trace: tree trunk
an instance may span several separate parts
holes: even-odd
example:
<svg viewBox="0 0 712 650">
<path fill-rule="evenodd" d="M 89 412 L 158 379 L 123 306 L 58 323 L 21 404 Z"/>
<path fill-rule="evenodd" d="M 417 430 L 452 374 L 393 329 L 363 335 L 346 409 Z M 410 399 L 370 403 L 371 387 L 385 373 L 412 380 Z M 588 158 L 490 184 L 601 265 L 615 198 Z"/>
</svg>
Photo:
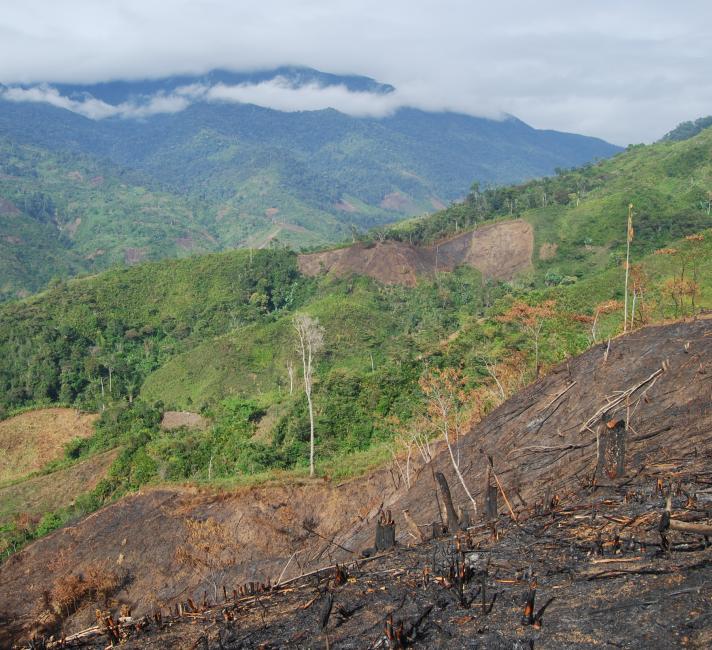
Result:
<svg viewBox="0 0 712 650">
<path fill-rule="evenodd" d="M 310 390 L 307 394 L 308 407 L 310 422 L 310 477 L 313 477 L 315 472 L 314 467 L 314 421 L 312 401 L 311 396 Z"/>
<path fill-rule="evenodd" d="M 442 472 L 436 472 L 435 476 L 438 483 L 446 510 L 447 519 L 446 524 L 449 532 L 452 533 L 456 531 L 459 527 L 459 520 L 453 504 L 449 486 Z"/>
</svg>

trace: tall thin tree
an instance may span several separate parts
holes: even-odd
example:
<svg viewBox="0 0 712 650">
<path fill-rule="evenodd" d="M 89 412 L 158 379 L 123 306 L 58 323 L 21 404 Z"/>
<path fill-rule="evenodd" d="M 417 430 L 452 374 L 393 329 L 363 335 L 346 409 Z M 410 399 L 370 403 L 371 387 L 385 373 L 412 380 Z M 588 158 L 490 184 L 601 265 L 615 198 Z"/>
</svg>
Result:
<svg viewBox="0 0 712 650">
<path fill-rule="evenodd" d="M 634 236 L 633 223 L 633 205 L 631 202 L 628 207 L 627 239 L 627 245 L 625 271 L 624 306 L 624 332 L 627 332 L 628 318 L 628 286 L 630 262 L 630 245 Z"/>
<path fill-rule="evenodd" d="M 313 363 L 316 355 L 324 348 L 324 329 L 319 323 L 318 318 L 313 318 L 305 314 L 297 314 L 293 320 L 293 325 L 297 335 L 297 351 L 301 355 L 303 368 L 304 388 L 307 399 L 310 424 L 310 476 L 314 476 L 314 449 L 315 445 L 314 418 L 312 396 Z"/>
</svg>

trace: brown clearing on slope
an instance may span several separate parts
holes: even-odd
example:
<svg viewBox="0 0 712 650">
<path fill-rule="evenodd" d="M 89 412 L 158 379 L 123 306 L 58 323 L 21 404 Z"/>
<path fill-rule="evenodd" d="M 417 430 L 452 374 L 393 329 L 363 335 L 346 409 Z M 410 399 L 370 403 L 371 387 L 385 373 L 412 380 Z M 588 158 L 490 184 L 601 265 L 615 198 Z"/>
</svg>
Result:
<svg viewBox="0 0 712 650">
<path fill-rule="evenodd" d="M 119 450 L 115 449 L 91 457 L 70 467 L 47 474 L 38 476 L 0 488 L 0 524 L 7 523 L 20 513 L 34 517 L 71 504 L 78 495 L 92 490 L 105 475 L 111 465 L 118 455 Z"/>
<path fill-rule="evenodd" d="M 194 430 L 206 430 L 210 425 L 210 421 L 199 414 L 187 411 L 165 411 L 160 425 L 160 429 L 169 431 L 183 427 Z"/>
<path fill-rule="evenodd" d="M 74 409 L 64 408 L 49 408 L 29 411 L 0 422 L 0 478 L 0 482 L 15 479 L 40 469 L 49 462 L 62 456 L 65 444 L 74 438 L 86 438 L 93 434 L 93 425 L 98 415 L 81 413 Z"/>
<path fill-rule="evenodd" d="M 539 259 L 544 261 L 549 260 L 554 258 L 557 252 L 558 247 L 558 243 L 544 243 L 540 246 L 539 253 Z"/>
<path fill-rule="evenodd" d="M 11 216 L 18 215 L 22 212 L 13 203 L 6 199 L 0 197 L 0 215 L 7 215 Z"/>
<path fill-rule="evenodd" d="M 432 276 L 435 272 L 452 271 L 456 266 L 465 265 L 478 269 L 486 278 L 510 279 L 518 273 L 530 267 L 533 253 L 533 230 L 530 224 L 522 220 L 512 220 L 487 225 L 442 241 L 430 246 L 415 246 L 404 242 L 388 241 L 366 245 L 358 243 L 350 247 L 298 256 L 299 270 L 304 274 L 313 276 L 323 273 L 330 273 L 340 278 L 352 274 L 367 275 L 386 285 L 414 286 L 419 276 Z"/>
</svg>

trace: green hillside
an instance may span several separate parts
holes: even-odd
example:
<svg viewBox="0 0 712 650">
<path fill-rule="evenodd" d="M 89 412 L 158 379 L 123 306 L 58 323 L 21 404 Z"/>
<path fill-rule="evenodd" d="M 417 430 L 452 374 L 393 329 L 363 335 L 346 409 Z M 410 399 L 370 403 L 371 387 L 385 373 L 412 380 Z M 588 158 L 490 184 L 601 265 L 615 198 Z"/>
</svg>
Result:
<svg viewBox="0 0 712 650">
<path fill-rule="evenodd" d="M 420 379 L 436 368 L 452 368 L 462 373 L 469 417 L 477 417 L 557 363 L 621 332 L 627 211 L 633 202 L 634 220 L 630 282 L 636 298 L 633 326 L 692 315 L 712 307 L 712 219 L 706 199 L 712 168 L 712 128 L 684 141 L 631 148 L 614 159 L 522 185 L 472 192 L 466 202 L 429 217 L 406 222 L 388 231 L 386 236 L 413 241 L 431 241 L 482 222 L 519 216 L 534 225 L 536 245 L 533 270 L 507 283 L 487 280 L 468 267 L 421 281 L 417 287 L 382 286 L 367 278 L 303 277 L 298 271 L 296 253 L 283 248 L 225 253 L 137 265 L 59 284 L 44 293 L 0 307 L 0 404 L 6 413 L 39 404 L 60 403 L 103 412 L 94 437 L 70 445 L 65 464 L 117 446 L 122 450 L 109 475 L 92 494 L 95 504 L 143 483 L 162 480 L 249 481 L 274 471 L 305 472 L 309 426 L 292 321 L 295 312 L 318 317 L 324 328 L 325 347 L 316 364 L 314 392 L 318 471 L 341 476 L 386 458 L 395 436 L 409 426 L 427 427 Z M 161 432 L 157 424 L 166 409 L 198 410 L 213 421 L 206 431 Z M 537 340 L 526 326 L 527 313 L 542 325 Z M 288 362 L 295 370 L 294 390 L 290 392 Z M 70 509 L 56 515 L 58 523 L 77 513 Z"/>
<path fill-rule="evenodd" d="M 218 243 L 201 222 L 201 213 L 182 198 L 159 192 L 152 192 L 140 184 L 137 176 L 82 155 L 53 153 L 41 148 L 16 144 L 5 138 L 0 138 L 0 237 L 1 266 L 0 299 L 24 292 L 32 292 L 44 286 L 50 278 L 64 277 L 167 256 L 177 257 L 218 249 Z"/>
<path fill-rule="evenodd" d="M 0 87 L 0 300 L 20 297 L 46 287 L 51 278 L 65 278 L 141 261 L 238 248 L 263 248 L 287 244 L 295 248 L 329 245 L 351 238 L 356 232 L 441 208 L 465 195 L 473 177 L 490 186 L 549 174 L 558 166 L 574 165 L 615 154 L 620 148 L 598 139 L 573 134 L 537 130 L 516 119 L 491 120 L 452 113 L 429 113 L 405 107 L 384 118 L 354 117 L 332 109 L 286 112 L 245 104 L 197 100 L 180 112 L 146 117 L 94 119 L 47 104 L 8 100 L 9 87 Z M 247 76 L 218 70 L 199 77 L 60 87 L 56 90 L 81 101 L 103 101 L 118 106 L 193 85 L 237 84 L 289 77 L 296 84 L 344 85 L 356 92 L 388 93 L 394 89 L 367 78 L 327 75 L 314 70 L 286 68 Z"/>
<path fill-rule="evenodd" d="M 663 142 L 648 146 L 636 145 L 611 159 L 572 170 L 561 170 L 554 176 L 519 185 L 481 190 L 476 185 L 464 202 L 431 216 L 402 222 L 388 231 L 388 237 L 416 242 L 431 241 L 444 234 L 453 235 L 456 230 L 494 218 L 522 217 L 534 225 L 538 252 L 546 244 L 556 244 L 557 252 L 545 251 L 546 264 L 539 264 L 541 268 L 560 265 L 563 271 L 580 276 L 596 268 L 620 261 L 620 252 L 625 243 L 625 227 L 621 228 L 621 214 L 626 215 L 628 204 L 633 203 L 636 235 L 631 245 L 634 255 L 641 255 L 660 247 L 666 242 L 712 225 L 710 202 L 712 187 L 712 129 L 707 129 L 695 137 L 681 142 Z"/>
</svg>

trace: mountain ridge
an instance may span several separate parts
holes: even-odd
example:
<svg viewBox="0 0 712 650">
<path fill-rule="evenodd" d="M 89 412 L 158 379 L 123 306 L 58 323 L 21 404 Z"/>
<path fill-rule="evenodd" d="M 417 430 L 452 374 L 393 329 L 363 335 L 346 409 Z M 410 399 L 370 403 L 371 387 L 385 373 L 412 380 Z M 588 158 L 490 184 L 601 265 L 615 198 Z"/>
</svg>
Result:
<svg viewBox="0 0 712 650">
<path fill-rule="evenodd" d="M 5 142 L 0 154 L 0 198 L 21 210 L 13 223 L 0 223 L 0 241 L 45 241 L 49 262 L 36 273 L 26 270 L 9 272 L 0 290 L 4 298 L 38 290 L 51 278 L 101 270 L 124 260 L 152 259 L 191 252 L 189 241 L 197 241 L 195 251 L 285 245 L 300 247 L 335 243 L 357 232 L 439 208 L 466 196 L 474 179 L 484 186 L 525 180 L 616 153 L 620 149 L 595 138 L 534 129 L 514 117 L 495 120 L 448 112 L 435 113 L 403 107 L 383 116 L 353 116 L 331 108 L 292 112 L 227 101 L 193 101 L 176 111 L 130 119 L 117 116 L 94 120 L 72 111 L 77 101 L 97 102 L 89 86 L 65 86 L 68 96 L 50 95 L 54 103 L 10 101 L 7 88 L 0 95 L 0 137 Z M 329 75 L 300 67 L 241 76 L 217 71 L 207 81 L 250 79 L 259 84 L 289 74 L 297 91 L 318 83 L 327 89 L 345 87 L 347 93 L 383 97 L 394 94 L 392 87 L 367 78 Z M 37 192 L 47 196 L 62 211 L 67 198 L 73 195 L 73 219 L 82 218 L 79 234 L 87 243 L 77 256 L 75 239 L 65 237 L 59 247 L 55 241 L 57 233 L 50 222 L 40 224 L 21 209 Z M 71 181 L 76 156 L 122 189 L 112 194 L 113 215 L 100 191 L 77 195 Z M 162 85 L 169 89 L 192 78 L 153 81 L 151 87 L 124 82 L 98 87 L 97 94 L 126 102 Z M 130 197 L 141 193 L 152 199 L 144 207 L 163 217 L 151 219 L 152 233 L 134 237 L 131 232 L 138 215 Z M 9 252 L 19 260 L 33 260 L 33 253 L 20 242 Z M 32 177 L 34 160 L 42 161 L 50 177 Z M 112 247 L 116 252 L 86 260 L 86 255 Z M 47 98 L 48 88 L 25 87 Z M 102 241 L 112 234 L 111 246 Z"/>
</svg>

